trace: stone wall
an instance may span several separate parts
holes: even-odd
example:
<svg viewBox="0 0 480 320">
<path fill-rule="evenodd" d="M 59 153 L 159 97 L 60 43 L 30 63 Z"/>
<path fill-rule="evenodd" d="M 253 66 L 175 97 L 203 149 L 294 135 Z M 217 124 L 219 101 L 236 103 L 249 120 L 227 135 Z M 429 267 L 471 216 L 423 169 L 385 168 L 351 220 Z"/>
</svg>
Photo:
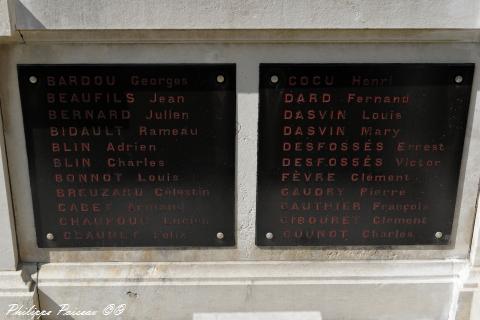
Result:
<svg viewBox="0 0 480 320">
<path fill-rule="evenodd" d="M 127 305 L 124 319 L 192 319 L 194 314 L 241 312 L 320 312 L 324 319 L 474 319 L 478 316 L 479 232 L 477 201 L 480 174 L 479 73 L 475 72 L 460 178 L 452 245 L 448 247 L 417 246 L 403 247 L 347 247 L 270 249 L 255 246 L 256 185 L 259 78 L 259 63 L 368 63 L 439 63 L 480 62 L 480 3 L 474 0 L 442 1 L 303 1 L 283 0 L 255 1 L 120 1 L 0 0 L 0 100 L 2 120 L 0 190 L 0 319 L 11 303 L 37 306 L 45 310 L 57 310 L 62 303 L 82 310 L 103 310 L 108 304 Z M 16 64 L 79 64 L 85 63 L 236 63 L 237 86 L 236 247 L 223 249 L 161 249 L 149 248 L 47 249 L 37 247 Z M 82 319 L 71 315 L 65 319 Z"/>
</svg>

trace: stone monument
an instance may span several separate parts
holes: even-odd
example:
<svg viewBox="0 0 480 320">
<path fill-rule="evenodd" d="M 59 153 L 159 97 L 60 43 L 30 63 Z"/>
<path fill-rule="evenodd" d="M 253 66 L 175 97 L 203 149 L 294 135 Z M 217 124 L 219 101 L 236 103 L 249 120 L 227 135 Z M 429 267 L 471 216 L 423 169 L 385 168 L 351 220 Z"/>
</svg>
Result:
<svg viewBox="0 0 480 320">
<path fill-rule="evenodd" d="M 290 0 L 246 1 L 128 1 L 0 0 L 0 240 L 0 319 L 202 319 L 398 319 L 473 320 L 479 318 L 479 215 L 477 211 L 480 152 L 478 107 L 479 74 L 480 4 L 473 0 L 370 1 Z"/>
</svg>

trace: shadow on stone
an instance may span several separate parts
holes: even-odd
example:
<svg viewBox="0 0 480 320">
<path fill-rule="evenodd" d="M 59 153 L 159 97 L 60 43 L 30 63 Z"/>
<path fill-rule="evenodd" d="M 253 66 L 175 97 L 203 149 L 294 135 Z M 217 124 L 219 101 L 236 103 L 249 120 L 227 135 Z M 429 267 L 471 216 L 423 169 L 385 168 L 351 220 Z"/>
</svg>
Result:
<svg viewBox="0 0 480 320">
<path fill-rule="evenodd" d="M 17 17 L 17 21 L 22 21 L 22 23 L 17 27 L 21 30 L 22 29 L 46 29 L 46 28 L 29 10 L 25 7 L 21 1 L 16 1 L 15 13 Z"/>
<path fill-rule="evenodd" d="M 39 291 L 39 296 L 38 298 L 39 302 L 38 302 L 41 310 L 50 311 L 52 311 L 50 316 L 42 316 L 42 320 L 55 319 L 68 320 L 72 320 L 76 319 L 69 315 L 65 315 L 65 313 L 59 314 L 59 312 L 62 308 L 61 303 L 53 300 L 47 295 L 41 291 Z M 76 306 L 71 306 L 70 310 L 74 310 Z"/>
</svg>

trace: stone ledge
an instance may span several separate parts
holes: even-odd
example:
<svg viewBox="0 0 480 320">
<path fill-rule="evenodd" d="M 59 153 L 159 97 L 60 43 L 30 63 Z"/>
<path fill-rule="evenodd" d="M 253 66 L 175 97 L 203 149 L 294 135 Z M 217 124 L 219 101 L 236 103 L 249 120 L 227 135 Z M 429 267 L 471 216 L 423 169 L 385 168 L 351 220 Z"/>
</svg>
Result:
<svg viewBox="0 0 480 320">
<path fill-rule="evenodd" d="M 393 28 L 480 28 L 480 3 L 476 0 L 420 0 L 414 1 L 380 0 L 369 1 L 357 0 L 349 1 L 327 0 L 318 1 L 306 0 L 274 0 L 252 1 L 222 0 L 201 0 L 197 1 L 185 0 L 168 1 L 146 0 L 131 1 L 127 0 L 17 0 L 17 28 L 21 30 L 39 30 L 43 29 L 58 30 L 97 30 L 108 29 L 112 30 L 141 29 L 314 29 L 370 29 Z"/>
<path fill-rule="evenodd" d="M 126 305 L 125 319 L 150 319 L 191 320 L 193 315 L 201 313 L 276 312 L 318 312 L 327 319 L 386 319 L 393 320 L 416 319 L 446 320 L 456 304 L 455 299 L 460 277 L 467 261 L 414 261 L 308 262 L 273 262 L 160 263 L 55 263 L 42 265 L 38 273 L 39 302 L 43 309 L 58 311 L 61 305 L 67 305 L 72 309 L 103 311 L 107 305 Z"/>
<path fill-rule="evenodd" d="M 36 270 L 36 266 L 33 264 L 28 264 L 23 266 L 19 270 L 13 271 L 0 271 L 0 296 L 13 295 L 30 295 L 33 290 L 34 286 L 34 282 L 32 279 L 32 275 Z"/>
<path fill-rule="evenodd" d="M 480 291 L 480 267 L 474 267 L 469 270 L 468 275 L 463 283 L 462 291 Z"/>
<path fill-rule="evenodd" d="M 0 271 L 0 319 L 31 319 L 27 316 L 22 317 L 16 316 L 7 316 L 6 314 L 9 309 L 9 306 L 13 304 L 19 305 L 23 305 L 25 309 L 38 305 L 37 300 L 37 295 L 35 283 L 31 280 L 31 275 L 36 269 L 36 265 L 32 264 L 23 266 L 19 271 Z"/>
<path fill-rule="evenodd" d="M 467 264 L 463 261 L 404 261 L 308 262 L 197 262 L 131 263 L 124 262 L 108 263 L 49 263 L 41 265 L 38 274 L 38 286 L 56 286 L 69 285 L 73 282 L 80 284 L 93 283 L 108 283 L 123 282 L 162 284 L 176 282 L 181 283 L 185 282 L 220 283 L 228 282 L 235 283 L 249 281 L 275 283 L 279 281 L 289 283 L 396 283 L 443 283 L 454 282 L 461 278 Z"/>
<path fill-rule="evenodd" d="M 180 43 L 263 43 L 286 43 L 293 44 L 316 43 L 368 43 L 372 42 L 379 43 L 445 43 L 449 42 L 464 43 L 480 43 L 480 30 L 470 29 L 418 30 L 412 29 L 392 30 L 394 29 L 364 30 L 345 29 L 341 30 L 258 30 L 121 30 L 21 30 L 22 37 L 18 36 L 16 40 L 19 42 L 23 41 L 27 43 L 165 43 L 169 44 Z"/>
</svg>

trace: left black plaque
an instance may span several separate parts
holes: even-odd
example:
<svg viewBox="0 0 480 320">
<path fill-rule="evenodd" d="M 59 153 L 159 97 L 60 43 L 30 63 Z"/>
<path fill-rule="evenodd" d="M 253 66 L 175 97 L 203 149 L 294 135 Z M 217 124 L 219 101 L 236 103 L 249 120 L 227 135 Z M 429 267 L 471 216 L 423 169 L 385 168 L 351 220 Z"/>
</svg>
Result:
<svg viewBox="0 0 480 320">
<path fill-rule="evenodd" d="M 231 246 L 235 243 L 234 213 L 235 209 L 234 182 L 236 104 L 234 64 L 168 64 L 162 65 L 18 65 L 18 71 L 38 247 L 96 247 Z"/>
</svg>

